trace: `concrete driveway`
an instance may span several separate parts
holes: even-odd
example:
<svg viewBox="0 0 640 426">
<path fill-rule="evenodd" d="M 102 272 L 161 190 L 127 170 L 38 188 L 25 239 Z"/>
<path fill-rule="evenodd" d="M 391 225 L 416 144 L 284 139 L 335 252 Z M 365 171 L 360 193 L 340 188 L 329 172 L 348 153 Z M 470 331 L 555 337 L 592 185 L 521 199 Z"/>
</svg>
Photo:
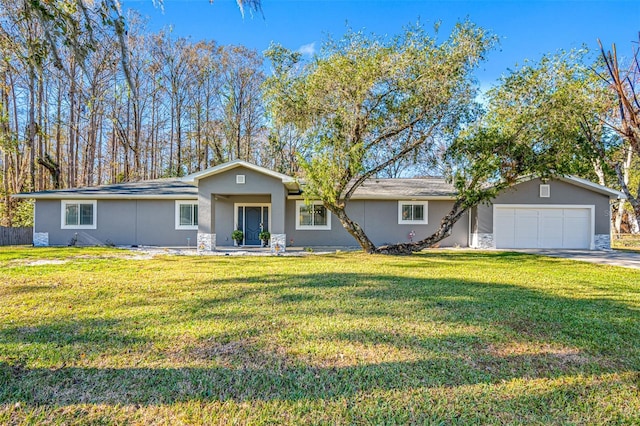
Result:
<svg viewBox="0 0 640 426">
<path fill-rule="evenodd" d="M 618 266 L 630 268 L 640 269 L 640 252 L 622 251 L 617 250 L 601 251 L 579 250 L 564 250 L 542 249 L 536 250 L 523 250 L 523 252 L 548 256 L 553 257 L 565 258 L 575 260 L 607 265 Z"/>
</svg>

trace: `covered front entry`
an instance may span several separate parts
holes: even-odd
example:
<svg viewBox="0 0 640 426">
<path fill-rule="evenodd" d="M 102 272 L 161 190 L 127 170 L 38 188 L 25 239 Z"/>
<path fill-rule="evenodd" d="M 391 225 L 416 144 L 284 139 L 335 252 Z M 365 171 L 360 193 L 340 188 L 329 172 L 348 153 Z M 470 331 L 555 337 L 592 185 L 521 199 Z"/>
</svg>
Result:
<svg viewBox="0 0 640 426">
<path fill-rule="evenodd" d="M 261 241 L 259 235 L 261 231 L 269 231 L 270 217 L 270 204 L 246 203 L 244 204 L 236 203 L 234 208 L 235 212 L 235 221 L 237 228 L 244 232 L 244 238 L 243 245 L 256 246 L 261 245 Z"/>
<path fill-rule="evenodd" d="M 494 228 L 496 248 L 523 248 L 590 249 L 593 243 L 592 238 L 594 233 L 593 226 L 593 206 L 524 206 L 496 205 L 494 213 Z"/>
</svg>

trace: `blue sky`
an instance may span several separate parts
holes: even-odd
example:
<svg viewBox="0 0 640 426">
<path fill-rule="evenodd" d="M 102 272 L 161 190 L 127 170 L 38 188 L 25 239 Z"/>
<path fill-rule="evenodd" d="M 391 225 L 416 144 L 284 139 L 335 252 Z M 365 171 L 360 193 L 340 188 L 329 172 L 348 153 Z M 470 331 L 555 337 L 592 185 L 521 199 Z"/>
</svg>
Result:
<svg viewBox="0 0 640 426">
<path fill-rule="evenodd" d="M 122 0 L 123 9 L 133 8 L 149 18 L 148 27 L 152 32 L 171 25 L 176 36 L 189 37 L 193 40 L 212 39 L 221 44 L 240 44 L 263 52 L 273 40 L 288 48 L 312 53 L 328 35 L 339 37 L 349 27 L 381 35 L 392 35 L 402 31 L 403 26 L 420 20 L 429 29 L 437 21 L 442 22 L 440 38 L 445 38 L 456 21 L 468 19 L 498 35 L 501 43 L 478 71 L 477 76 L 484 89 L 491 85 L 511 67 L 527 59 L 535 60 L 545 53 L 565 49 L 578 48 L 585 44 L 591 49 L 596 49 L 599 37 L 607 47 L 616 42 L 620 55 L 630 55 L 633 41 L 637 42 L 640 29 L 640 0 L 574 1 L 506 1 L 456 0 L 450 1 L 408 0 L 325 0 L 263 0 L 264 16 L 246 13 L 243 19 L 234 0 L 214 0 L 211 5 L 208 0 L 164 0 L 164 10 L 154 6 L 152 0 Z"/>
</svg>

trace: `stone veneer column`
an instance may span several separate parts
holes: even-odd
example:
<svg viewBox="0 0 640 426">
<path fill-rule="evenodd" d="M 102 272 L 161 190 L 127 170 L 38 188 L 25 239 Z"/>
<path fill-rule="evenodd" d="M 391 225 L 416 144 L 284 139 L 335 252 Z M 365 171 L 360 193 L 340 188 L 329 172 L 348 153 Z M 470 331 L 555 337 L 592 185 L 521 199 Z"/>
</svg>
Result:
<svg viewBox="0 0 640 426">
<path fill-rule="evenodd" d="M 474 245 L 475 248 L 486 249 L 495 249 L 495 244 L 494 237 L 493 233 L 475 233 L 472 239 L 475 244 Z"/>
<path fill-rule="evenodd" d="M 286 250 L 286 234 L 271 234 L 270 244 L 271 254 L 277 254 L 284 253 Z"/>
<path fill-rule="evenodd" d="M 595 250 L 610 250 L 611 248 L 611 239 L 610 234 L 596 234 L 595 237 Z"/>
<path fill-rule="evenodd" d="M 49 237 L 48 232 L 34 232 L 33 237 L 33 243 L 34 247 L 42 247 L 49 246 Z"/>
<path fill-rule="evenodd" d="M 197 251 L 200 252 L 212 251 L 216 249 L 216 234 L 204 233 L 198 232 L 197 237 Z"/>
</svg>

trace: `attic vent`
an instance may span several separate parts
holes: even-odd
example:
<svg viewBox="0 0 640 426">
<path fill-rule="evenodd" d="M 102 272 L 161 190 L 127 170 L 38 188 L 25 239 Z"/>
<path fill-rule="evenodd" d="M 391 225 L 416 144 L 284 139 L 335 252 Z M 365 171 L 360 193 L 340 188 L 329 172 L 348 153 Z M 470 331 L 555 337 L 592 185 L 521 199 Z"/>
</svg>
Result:
<svg viewBox="0 0 640 426">
<path fill-rule="evenodd" d="M 541 184 L 540 187 L 540 195 L 538 195 L 542 198 L 549 198 L 550 196 L 550 185 L 548 184 Z"/>
<path fill-rule="evenodd" d="M 236 183 L 239 184 L 245 184 L 245 175 L 236 175 Z"/>
</svg>

